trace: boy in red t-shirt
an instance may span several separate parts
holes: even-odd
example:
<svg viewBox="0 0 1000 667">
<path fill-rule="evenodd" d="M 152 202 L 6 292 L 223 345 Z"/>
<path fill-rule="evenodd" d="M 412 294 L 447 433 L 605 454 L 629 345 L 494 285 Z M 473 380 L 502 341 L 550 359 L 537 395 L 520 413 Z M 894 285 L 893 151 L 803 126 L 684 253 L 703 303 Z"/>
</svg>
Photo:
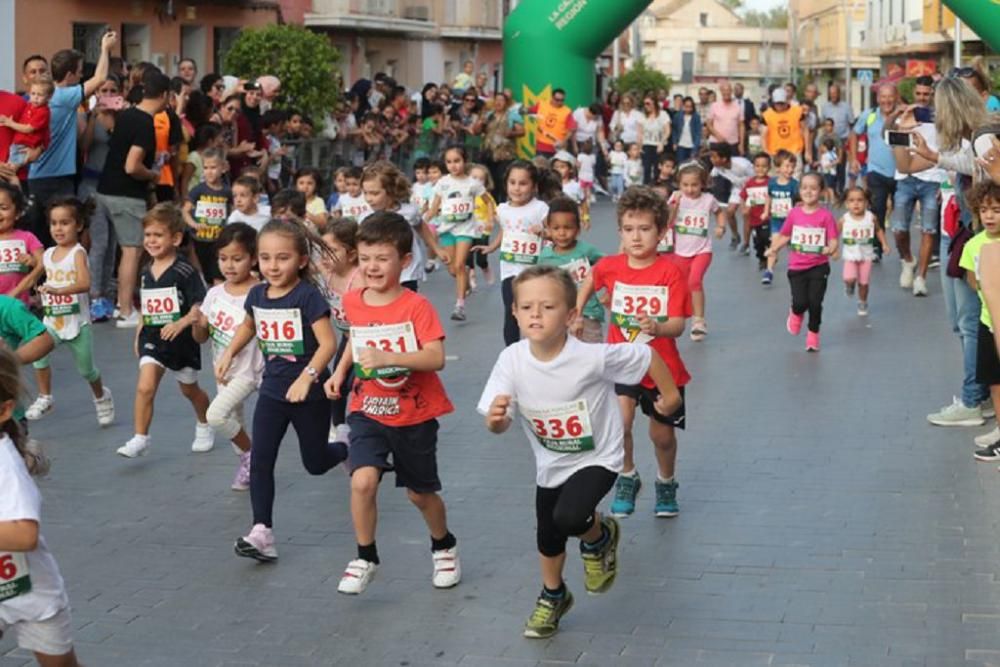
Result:
<svg viewBox="0 0 1000 667">
<path fill-rule="evenodd" d="M 665 200 L 649 187 L 636 186 L 629 188 L 619 201 L 617 210 L 620 238 L 624 254 L 605 257 L 597 263 L 579 288 L 577 306 L 579 313 L 595 290 L 605 289 L 611 296 L 608 343 L 648 343 L 665 361 L 682 396 L 690 377 L 677 350 L 675 339 L 683 334 L 687 319 L 693 314 L 686 277 L 668 258 L 657 254 L 657 245 L 668 230 L 668 210 Z M 659 395 L 648 374 L 639 385 L 615 387 L 624 420 L 624 460 L 622 472 L 616 480 L 615 495 L 610 512 L 617 517 L 633 514 L 641 483 L 634 464 L 632 428 L 637 404 L 649 418 L 649 434 L 655 448 L 658 472 L 655 484 L 656 495 L 655 514 L 659 517 L 673 517 L 679 513 L 676 495 L 678 484 L 674 478 L 677 444 L 675 429 L 685 426 L 685 404 L 669 416 L 660 415 L 654 408 Z M 579 317 L 574 326 L 574 334 L 583 326 Z"/>
<path fill-rule="evenodd" d="M 400 275 L 412 259 L 413 228 L 398 213 L 380 212 L 367 217 L 357 234 L 359 262 L 367 287 L 343 295 L 343 308 L 350 327 L 350 344 L 324 388 L 331 399 L 339 397 L 339 389 L 353 364 L 356 378 L 350 393 L 350 425 L 351 510 L 358 546 L 358 556 L 348 564 L 337 591 L 347 594 L 361 594 L 375 575 L 379 561 L 375 540 L 377 515 L 376 496 L 383 473 L 394 469 L 397 487 L 405 487 L 412 503 L 421 511 L 431 535 L 434 587 L 449 588 L 459 584 L 461 574 L 455 536 L 448 530 L 436 459 L 438 418 L 454 410 L 436 373 L 445 365 L 444 330 L 430 301 L 400 285 Z"/>
<path fill-rule="evenodd" d="M 745 224 L 744 231 L 746 240 L 752 237 L 756 256 L 758 260 L 758 271 L 764 271 L 767 267 L 767 262 L 764 254 L 770 245 L 770 225 L 765 223 L 764 214 L 767 208 L 768 200 L 768 188 L 770 165 L 770 157 L 765 153 L 758 153 L 753 159 L 754 176 L 747 180 L 740 194 L 743 205 L 743 213 Z"/>
<path fill-rule="evenodd" d="M 34 148 L 46 148 L 50 141 L 50 111 L 48 103 L 54 92 L 52 80 L 44 79 L 32 83 L 29 89 L 29 104 L 25 106 L 18 118 L 14 119 L 8 116 L 0 116 L 0 124 L 15 131 L 9 153 L 9 163 L 20 169 L 27 164 L 28 150 Z"/>
</svg>

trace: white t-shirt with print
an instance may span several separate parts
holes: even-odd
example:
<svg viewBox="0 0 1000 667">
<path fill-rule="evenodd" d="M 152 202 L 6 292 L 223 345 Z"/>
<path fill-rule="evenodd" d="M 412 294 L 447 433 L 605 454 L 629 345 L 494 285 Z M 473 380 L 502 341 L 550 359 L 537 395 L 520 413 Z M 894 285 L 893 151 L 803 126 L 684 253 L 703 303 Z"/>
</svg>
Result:
<svg viewBox="0 0 1000 667">
<path fill-rule="evenodd" d="M 245 319 L 246 313 L 244 306 L 247 294 L 235 295 L 228 293 L 224 283 L 209 288 L 200 309 L 207 317 L 212 345 L 213 363 L 218 361 L 228 346 L 235 332 Z M 258 344 L 248 344 L 232 361 L 228 375 L 232 378 L 239 377 L 260 385 L 264 368 L 264 360 Z"/>
<path fill-rule="evenodd" d="M 536 484 L 544 488 L 557 488 L 577 471 L 585 467 L 600 466 L 619 473 L 623 465 L 623 426 L 614 384 L 634 385 L 639 383 L 648 371 L 652 351 L 647 345 L 587 344 L 569 335 L 563 349 L 554 360 L 540 361 L 531 353 L 529 340 L 522 340 L 504 349 L 497 360 L 476 407 L 481 414 L 487 414 L 495 396 L 508 394 L 512 399 L 512 418 L 521 422 L 536 459 Z"/>
<path fill-rule="evenodd" d="M 593 183 L 595 175 L 596 156 L 593 154 L 581 153 L 577 156 L 578 168 L 578 179 L 582 181 Z"/>
<path fill-rule="evenodd" d="M 481 182 L 469 176 L 457 177 L 448 174 L 439 179 L 434 188 L 434 195 L 439 198 L 439 210 L 437 218 L 437 229 L 439 233 L 451 233 L 455 236 L 462 236 L 473 237 L 477 236 L 478 222 L 474 217 L 475 203 L 476 197 L 485 194 L 485 188 Z"/>
<path fill-rule="evenodd" d="M 502 280 L 516 276 L 529 266 L 537 263 L 542 247 L 542 238 L 529 231 L 533 226 L 543 230 L 549 208 L 547 204 L 537 199 L 533 199 L 522 206 L 512 206 L 508 200 L 497 207 L 497 214 L 504 237 L 500 250 L 501 254 L 500 269 Z M 505 261 L 504 247 L 510 248 L 515 241 L 530 246 L 536 253 L 517 253 L 521 261 Z M 534 262 L 528 260 L 529 254 L 534 254 Z M 533 247 L 531 243 L 538 243 Z"/>
<path fill-rule="evenodd" d="M 575 180 L 563 182 L 562 189 L 563 194 L 573 200 L 578 204 L 582 204 L 584 200 L 584 193 L 579 181 Z"/>
<path fill-rule="evenodd" d="M 0 627 L 26 621 L 42 621 L 52 617 L 68 606 L 68 598 L 58 566 L 43 537 L 39 534 L 37 547 L 31 552 L 0 552 L 0 560 L 7 562 L 22 558 L 26 559 L 31 589 L 23 594 L 0 602 Z M 0 437 L 0 522 L 23 520 L 34 521 L 40 525 L 41 494 L 26 467 L 12 440 L 5 434 Z M 0 584 L 12 583 L 0 579 Z"/>
<path fill-rule="evenodd" d="M 241 222 L 249 225 L 254 228 L 259 233 L 263 227 L 271 218 L 271 209 L 267 206 L 258 204 L 258 208 L 256 213 L 252 215 L 248 215 L 236 209 L 231 213 L 227 221 L 227 225 L 237 222 Z"/>
<path fill-rule="evenodd" d="M 613 175 L 619 174 L 624 175 L 625 171 L 625 167 L 628 160 L 628 156 L 626 152 L 622 151 L 612 151 L 609 153 L 610 169 L 610 173 Z"/>
<path fill-rule="evenodd" d="M 844 261 L 860 261 L 873 260 L 875 256 L 875 244 L 879 242 L 876 233 L 875 218 L 872 212 L 866 210 L 861 219 L 854 218 L 849 212 L 845 212 L 841 219 L 842 228 L 841 235 L 841 251 Z"/>
<path fill-rule="evenodd" d="M 372 212 L 372 210 L 363 195 L 353 196 L 344 192 L 339 198 L 334 207 L 329 213 L 350 219 L 359 223 Z"/>
</svg>

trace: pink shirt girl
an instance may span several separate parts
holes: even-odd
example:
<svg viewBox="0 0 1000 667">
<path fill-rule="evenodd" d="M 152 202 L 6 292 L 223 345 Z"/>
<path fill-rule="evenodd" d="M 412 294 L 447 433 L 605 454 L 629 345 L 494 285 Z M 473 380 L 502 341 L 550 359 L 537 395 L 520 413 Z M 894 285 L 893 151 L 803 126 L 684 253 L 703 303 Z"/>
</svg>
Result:
<svg viewBox="0 0 1000 667">
<path fill-rule="evenodd" d="M 667 233 L 674 236 L 674 253 L 681 257 L 691 257 L 712 252 L 712 235 L 714 230 L 713 217 L 719 210 L 719 204 L 712 194 L 704 192 L 696 199 L 689 198 L 678 190 L 671 198 L 671 205 L 678 204 L 678 210 L 673 230 Z"/>
<path fill-rule="evenodd" d="M 835 220 L 829 210 L 821 207 L 811 213 L 807 212 L 800 205 L 792 208 L 779 233 L 790 238 L 789 271 L 801 271 L 829 263 L 829 256 L 821 253 L 832 240 L 838 239 L 838 232 Z"/>
</svg>

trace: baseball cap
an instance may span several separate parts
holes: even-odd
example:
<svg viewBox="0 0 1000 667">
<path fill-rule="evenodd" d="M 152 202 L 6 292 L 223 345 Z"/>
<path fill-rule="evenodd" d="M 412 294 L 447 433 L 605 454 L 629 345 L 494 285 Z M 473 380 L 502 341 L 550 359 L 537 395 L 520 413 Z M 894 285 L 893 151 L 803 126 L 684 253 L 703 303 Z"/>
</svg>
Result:
<svg viewBox="0 0 1000 667">
<path fill-rule="evenodd" d="M 574 156 L 570 153 L 564 150 L 559 150 L 552 159 L 555 161 L 560 161 L 565 162 L 576 168 L 576 160 Z"/>
<path fill-rule="evenodd" d="M 785 90 L 781 87 L 775 89 L 772 93 L 772 102 L 777 104 L 778 103 L 787 103 L 787 95 Z"/>
</svg>

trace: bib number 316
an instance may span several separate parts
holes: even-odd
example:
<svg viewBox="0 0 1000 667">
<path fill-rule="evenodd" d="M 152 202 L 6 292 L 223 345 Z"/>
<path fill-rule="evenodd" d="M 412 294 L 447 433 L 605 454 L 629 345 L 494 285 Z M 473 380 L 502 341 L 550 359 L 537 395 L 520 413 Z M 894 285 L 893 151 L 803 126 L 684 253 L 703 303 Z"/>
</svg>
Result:
<svg viewBox="0 0 1000 667">
<path fill-rule="evenodd" d="M 298 308 L 288 309 L 275 309 L 254 307 L 254 317 L 256 322 L 258 343 L 262 352 L 267 355 L 299 355 L 304 354 L 304 339 L 301 312 Z"/>
</svg>

